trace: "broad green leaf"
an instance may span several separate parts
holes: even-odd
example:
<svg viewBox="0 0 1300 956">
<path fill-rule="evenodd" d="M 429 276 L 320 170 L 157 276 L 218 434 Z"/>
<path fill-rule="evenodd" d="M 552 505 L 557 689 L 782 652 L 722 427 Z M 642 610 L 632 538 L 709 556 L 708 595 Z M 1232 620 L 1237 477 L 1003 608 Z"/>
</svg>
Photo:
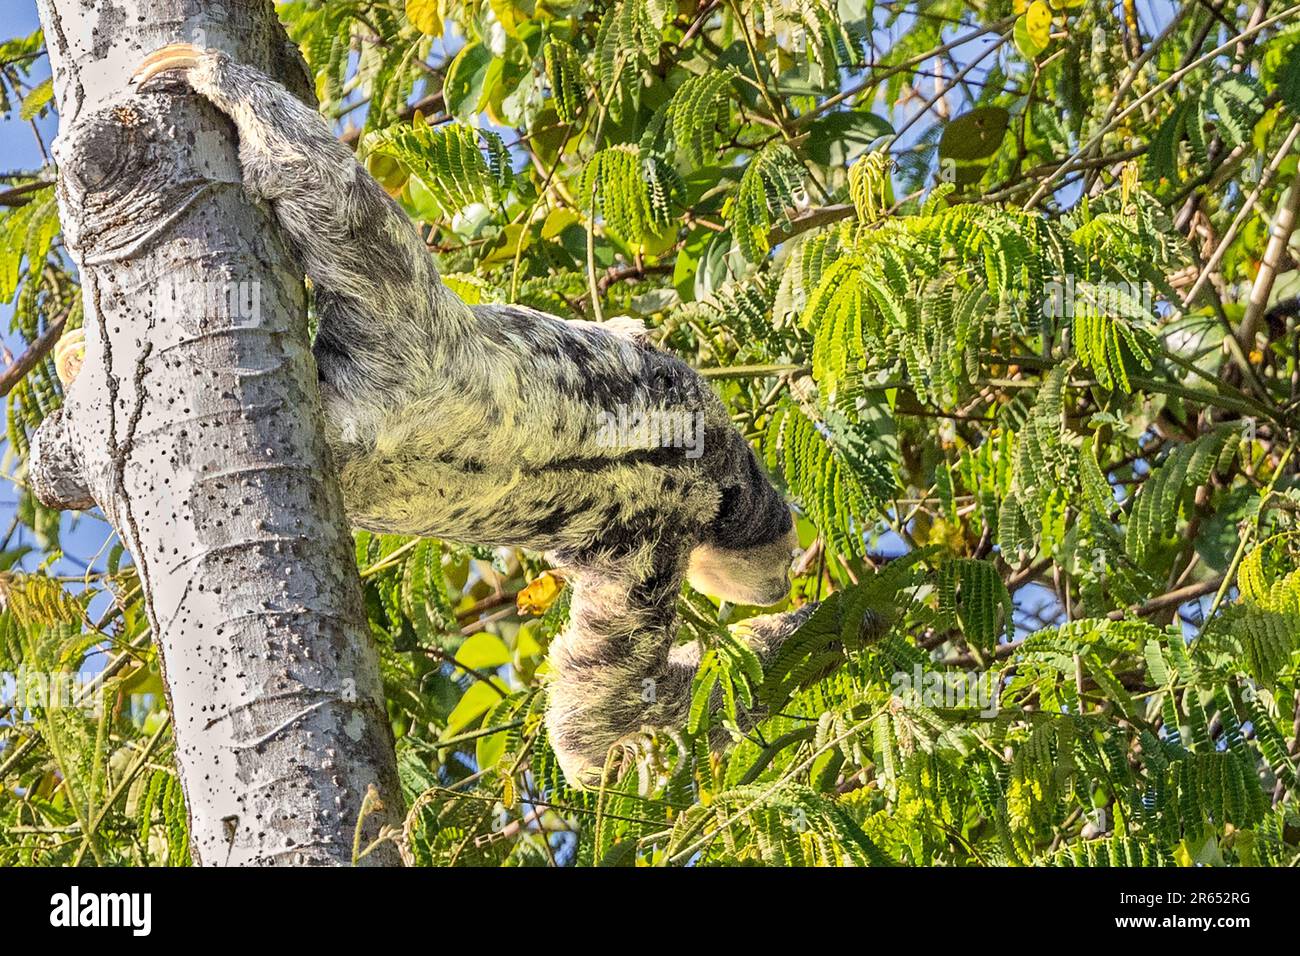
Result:
<svg viewBox="0 0 1300 956">
<path fill-rule="evenodd" d="M 982 159 L 993 155 L 998 149 L 1005 135 L 1009 122 L 1009 111 L 999 107 L 982 107 L 970 111 L 952 120 L 945 125 L 939 144 L 939 156 L 943 159 L 966 161 Z"/>
<path fill-rule="evenodd" d="M 455 654 L 456 663 L 473 670 L 484 671 L 492 670 L 509 662 L 512 658 L 511 652 L 502 640 L 494 634 L 480 631 L 466 639 Z"/>
<path fill-rule="evenodd" d="M 447 111 L 462 121 L 467 121 L 480 111 L 485 103 L 492 76 L 500 74 L 501 64 L 486 45 L 475 41 L 466 45 L 456 57 L 449 68 L 443 90 Z"/>
<path fill-rule="evenodd" d="M 496 685 L 502 692 L 506 690 L 505 685 L 497 678 L 492 678 L 492 687 L 482 681 L 474 680 L 459 700 L 447 719 L 444 735 L 450 737 L 463 731 L 480 718 L 502 697 L 493 689 Z"/>
</svg>

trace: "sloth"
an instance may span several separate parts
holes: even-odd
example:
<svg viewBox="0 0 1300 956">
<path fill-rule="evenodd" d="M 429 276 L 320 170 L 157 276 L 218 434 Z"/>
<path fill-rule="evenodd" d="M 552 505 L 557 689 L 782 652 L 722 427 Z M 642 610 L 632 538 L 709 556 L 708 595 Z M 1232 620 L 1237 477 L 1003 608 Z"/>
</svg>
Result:
<svg viewBox="0 0 1300 956">
<path fill-rule="evenodd" d="M 237 129 L 244 187 L 269 206 L 313 287 L 319 323 L 314 347 L 329 444 L 351 523 L 367 530 L 541 551 L 572 585 L 569 625 L 551 644 L 546 725 L 565 779 L 577 787 L 599 783 L 612 747 L 645 729 L 683 724 L 700 655 L 699 645 L 676 645 L 677 605 L 684 578 L 701 591 L 732 603 L 769 606 L 786 599 L 797 538 L 788 506 L 706 382 L 679 358 L 651 346 L 634 323 L 566 320 L 518 305 L 466 305 L 444 284 L 414 223 L 334 135 L 322 115 L 270 78 L 218 51 L 174 43 L 145 58 L 132 80 L 141 91 L 175 88 L 179 80 L 231 119 Z M 698 438 L 688 449 L 662 442 L 610 440 L 608 424 L 614 419 L 684 423 Z M 812 609 L 750 618 L 742 635 L 766 663 Z M 763 715 L 756 709 L 742 715 L 746 728 Z"/>
</svg>

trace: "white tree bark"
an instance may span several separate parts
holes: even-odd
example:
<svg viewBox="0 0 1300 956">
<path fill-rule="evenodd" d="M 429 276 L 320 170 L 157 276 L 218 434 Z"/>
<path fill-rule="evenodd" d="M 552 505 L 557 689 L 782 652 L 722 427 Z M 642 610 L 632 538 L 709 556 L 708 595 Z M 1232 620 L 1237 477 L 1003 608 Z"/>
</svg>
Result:
<svg viewBox="0 0 1300 956">
<path fill-rule="evenodd" d="M 385 807 L 364 821 L 362 845 L 402 816 L 394 750 L 337 480 L 328 464 L 314 363 L 309 350 L 302 279 L 266 209 L 249 200 L 241 185 L 234 130 L 227 120 L 194 95 L 135 95 L 127 80 L 144 55 L 179 40 L 220 48 L 303 91 L 307 78 L 267 0 L 39 0 L 62 125 L 55 149 L 64 237 L 80 269 L 85 305 L 86 358 L 62 411 L 42 425 L 32 445 L 31 482 L 41 499 L 58 508 L 100 507 L 133 554 L 161 658 L 190 818 L 191 853 L 202 864 L 346 864 L 352 859 L 353 835 L 368 785 L 375 784 Z M 396 847 L 386 841 L 364 862 L 397 863 Z"/>
</svg>

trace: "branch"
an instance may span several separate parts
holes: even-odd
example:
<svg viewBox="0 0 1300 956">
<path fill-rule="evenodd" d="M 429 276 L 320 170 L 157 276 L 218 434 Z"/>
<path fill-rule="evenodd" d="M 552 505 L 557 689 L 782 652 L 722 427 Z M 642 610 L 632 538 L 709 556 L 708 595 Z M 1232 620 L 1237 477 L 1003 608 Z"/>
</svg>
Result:
<svg viewBox="0 0 1300 956">
<path fill-rule="evenodd" d="M 23 379 L 45 356 L 53 347 L 60 337 L 69 314 L 65 312 L 50 321 L 46 328 L 24 352 L 0 374 L 0 397 L 7 395 L 17 383 Z"/>
<path fill-rule="evenodd" d="M 1247 307 L 1239 328 L 1237 339 L 1241 346 L 1247 353 L 1255 347 L 1255 336 L 1259 321 L 1264 312 L 1300 211 L 1300 181 L 1294 180 L 1280 204 L 1270 234 L 1269 241 L 1249 296 Z"/>
<path fill-rule="evenodd" d="M 673 270 L 673 264 L 633 264 L 618 266 L 612 266 L 598 279 L 597 286 L 600 293 L 604 294 L 610 286 L 618 282 L 642 279 L 654 274 L 670 274 Z"/>
<path fill-rule="evenodd" d="M 769 232 L 768 241 L 769 247 L 773 247 L 798 235 L 831 223 L 850 218 L 855 214 L 855 208 L 850 204 L 834 204 L 832 205 L 811 207 L 802 211 L 787 221 L 774 226 Z"/>
<path fill-rule="evenodd" d="M 296 88 L 292 49 L 269 3 L 198 4 L 190 0 L 118 0 L 112 5 L 40 0 L 59 115 L 59 211 L 67 250 L 81 273 L 86 355 L 62 405 L 35 432 L 28 463 L 31 488 L 51 507 L 100 507 L 135 561 L 150 633 L 157 642 L 195 862 L 208 865 L 351 864 L 354 828 L 372 838 L 403 817 L 392 734 L 337 476 L 330 466 L 317 380 L 309 354 L 304 283 L 268 209 L 247 199 L 232 125 L 199 97 L 134 90 L 128 81 L 144 53 L 201 31 L 208 43 Z M 368 865 L 400 862 L 396 849 L 385 843 L 361 861 Z M 384 809 L 363 815 L 362 801 L 372 784 L 380 790 Z"/>
<path fill-rule="evenodd" d="M 1235 239 L 1245 219 L 1254 208 L 1262 192 L 1272 181 L 1284 160 L 1291 155 L 1291 148 L 1300 136 L 1300 123 L 1296 123 L 1291 129 L 1262 173 L 1258 182 L 1235 216 L 1228 229 L 1198 274 L 1194 283 L 1184 295 L 1178 311 L 1169 322 L 1175 322 L 1194 300 L 1196 295 L 1213 272 L 1217 269 L 1230 245 Z"/>
<path fill-rule="evenodd" d="M 53 185 L 52 181 L 39 180 L 24 184 L 0 192 L 0 206 L 15 207 L 24 206 L 30 202 L 30 194 Z"/>
<path fill-rule="evenodd" d="M 1217 590 L 1224 578 L 1220 575 L 1207 581 L 1187 586 L 1156 597 L 1140 605 L 1109 612 L 1107 618 L 1116 622 L 1130 616 L 1148 617 L 1182 605 Z M 941 664 L 952 667 L 968 667 L 980 666 L 981 662 L 971 653 L 963 652 L 944 659 Z M 1024 638 L 999 644 L 994 648 L 993 657 L 1000 660 L 1010 657 L 1024 642 Z"/>
<path fill-rule="evenodd" d="M 1163 611 L 1176 608 L 1200 597 L 1217 591 L 1225 578 L 1222 574 L 1202 582 L 1182 587 L 1151 599 L 1143 604 L 1134 606 L 1126 610 L 1117 610 L 1109 612 L 1107 616 L 1109 620 L 1120 620 L 1131 614 L 1145 617 L 1156 615 Z"/>
<path fill-rule="evenodd" d="M 991 24 L 976 29 L 924 53 L 918 54 L 898 64 L 869 64 L 870 73 L 864 80 L 832 96 L 796 119 L 795 126 L 803 126 L 809 124 L 818 116 L 872 87 L 878 85 L 882 80 L 934 57 L 943 54 L 989 33 L 1002 31 L 1014 24 L 1016 17 L 1010 16 Z"/>
</svg>

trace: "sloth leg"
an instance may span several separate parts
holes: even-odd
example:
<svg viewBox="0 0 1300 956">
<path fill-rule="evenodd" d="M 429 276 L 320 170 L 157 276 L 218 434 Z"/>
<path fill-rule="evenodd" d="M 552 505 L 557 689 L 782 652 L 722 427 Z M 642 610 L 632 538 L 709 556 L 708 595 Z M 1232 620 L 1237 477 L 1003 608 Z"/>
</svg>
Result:
<svg viewBox="0 0 1300 956">
<path fill-rule="evenodd" d="M 569 784 L 580 787 L 598 785 L 611 747 L 647 727 L 682 727 L 687 721 L 692 684 L 700 662 L 699 644 L 674 646 L 678 626 L 676 608 L 686 563 L 685 554 L 666 557 L 649 546 L 614 565 L 578 568 L 568 573 L 573 587 L 568 628 L 552 643 L 549 659 L 552 672 L 546 721 L 550 740 Z M 795 611 L 748 619 L 739 633 L 765 664 L 813 611 L 810 605 Z M 758 706 L 739 713 L 742 729 L 750 728 L 766 715 Z M 715 747 L 725 744 L 725 736 L 710 740 Z"/>
<path fill-rule="evenodd" d="M 244 184 L 250 193 L 267 201 L 315 288 L 320 322 L 316 352 L 327 382 L 337 373 L 341 391 L 397 385 L 410 374 L 409 357 L 445 352 L 449 339 L 473 326 L 469 309 L 441 284 L 433 262 L 413 223 L 360 165 L 349 148 L 337 140 L 325 119 L 276 81 L 220 52 L 181 43 L 160 48 L 144 60 L 132 79 L 141 90 L 157 88 L 170 79 L 180 79 L 229 117 L 237 127 Z"/>
</svg>

